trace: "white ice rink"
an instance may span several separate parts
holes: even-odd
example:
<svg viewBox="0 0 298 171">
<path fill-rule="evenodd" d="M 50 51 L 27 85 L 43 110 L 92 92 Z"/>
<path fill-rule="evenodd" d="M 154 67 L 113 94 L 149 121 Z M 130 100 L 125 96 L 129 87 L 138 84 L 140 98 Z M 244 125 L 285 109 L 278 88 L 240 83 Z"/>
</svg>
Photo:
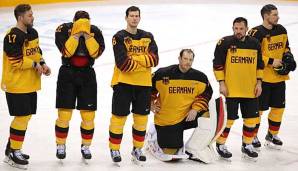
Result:
<svg viewBox="0 0 298 171">
<path fill-rule="evenodd" d="M 181 48 L 191 48 L 195 50 L 196 55 L 193 67 L 207 73 L 214 90 L 214 97 L 218 95 L 218 86 L 212 71 L 212 63 L 214 48 L 218 39 L 224 36 L 232 34 L 232 22 L 235 17 L 242 16 L 247 18 L 250 27 L 261 24 L 260 8 L 270 1 L 242 0 L 225 1 L 189 0 L 183 1 L 176 0 L 172 1 L 168 0 L 162 3 L 155 0 L 137 1 L 135 3 L 119 1 L 106 1 L 52 5 L 34 5 L 33 10 L 35 18 L 34 23 L 40 37 L 40 45 L 43 51 L 43 56 L 52 70 L 52 76 L 42 78 L 42 89 L 38 94 L 38 107 L 37 114 L 30 121 L 23 148 L 24 152 L 31 155 L 29 170 L 54 170 L 58 171 L 67 170 L 95 170 L 99 171 L 112 170 L 134 171 L 141 170 L 155 171 L 160 170 L 178 171 L 213 170 L 297 170 L 298 166 L 298 115 L 297 108 L 298 86 L 297 71 L 291 74 L 291 80 L 287 82 L 287 104 L 279 136 L 285 142 L 281 151 L 274 151 L 263 148 L 259 156 L 258 161 L 254 163 L 241 160 L 241 146 L 242 122 L 239 118 L 232 128 L 227 144 L 233 155 L 231 163 L 220 161 L 208 165 L 186 160 L 178 163 L 163 163 L 149 155 L 146 164 L 142 167 L 132 164 L 130 160 L 130 153 L 132 148 L 131 117 L 126 124 L 121 149 L 123 161 L 120 168 L 114 166 L 111 162 L 108 145 L 108 129 L 111 112 L 111 104 L 112 90 L 110 86 L 114 63 L 111 39 L 117 31 L 126 27 L 125 16 L 125 10 L 130 4 L 138 5 L 141 9 L 141 18 L 140 28 L 152 32 L 159 48 L 160 63 L 158 68 L 177 63 L 178 54 Z M 88 166 L 82 163 L 80 149 L 81 140 L 80 131 L 80 116 L 78 112 L 74 113 L 70 126 L 69 135 L 67 141 L 67 156 L 63 164 L 59 163 L 55 156 L 56 150 L 54 125 L 58 113 L 55 107 L 55 95 L 58 70 L 61 64 L 60 54 L 54 43 L 54 35 L 56 27 L 62 23 L 71 21 L 76 10 L 87 10 L 90 14 L 92 24 L 97 25 L 102 29 L 106 45 L 106 49 L 103 54 L 96 62 L 94 66 L 97 75 L 98 89 L 98 110 L 96 114 L 96 124 L 93 142 L 91 148 L 93 157 Z M 298 2 L 275 1 L 280 13 L 280 23 L 284 25 L 288 31 L 290 46 L 294 55 L 298 61 Z M 0 92 L 0 159 L 4 158 L 4 152 L 9 131 L 9 127 L 12 117 L 9 116 L 4 92 Z M 2 72 L 2 63 L 3 39 L 6 32 L 9 28 L 15 25 L 15 19 L 13 15 L 13 8 L 0 8 L 0 64 L 0 72 Z M 267 129 L 267 112 L 262 117 L 259 139 L 263 142 Z M 0 161 L 0 171 L 17 170 Z M 149 120 L 152 121 L 152 113 Z"/>
</svg>

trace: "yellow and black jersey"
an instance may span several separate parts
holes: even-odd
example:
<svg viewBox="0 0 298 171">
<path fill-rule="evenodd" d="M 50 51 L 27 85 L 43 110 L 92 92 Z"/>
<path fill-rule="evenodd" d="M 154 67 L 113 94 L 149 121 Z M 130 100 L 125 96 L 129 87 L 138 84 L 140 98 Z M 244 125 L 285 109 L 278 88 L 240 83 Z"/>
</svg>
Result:
<svg viewBox="0 0 298 171">
<path fill-rule="evenodd" d="M 41 50 L 39 46 L 39 41 L 38 34 L 36 30 L 32 28 L 28 28 L 26 33 L 22 31 L 16 27 L 12 27 L 7 33 L 4 39 L 3 65 L 2 80 L 1 87 L 5 92 L 14 93 L 27 93 L 34 92 L 41 89 L 41 85 L 40 76 L 35 70 L 33 66 L 35 62 L 39 63 L 42 59 L 42 54 Z"/>
<path fill-rule="evenodd" d="M 212 88 L 208 80 L 207 76 L 203 73 L 197 70 L 191 68 L 190 70 L 185 73 L 181 72 L 178 65 L 173 65 L 168 67 L 158 69 L 153 75 L 152 80 L 153 85 L 152 90 L 152 97 L 157 98 L 160 103 L 160 111 L 155 114 L 154 121 L 155 125 L 164 126 L 173 125 L 178 123 L 184 120 L 190 110 L 194 109 L 199 112 L 200 111 L 208 111 L 208 103 L 212 96 L 213 92 Z"/>
<path fill-rule="evenodd" d="M 113 46 L 114 55 L 116 64 L 114 68 L 114 72 L 112 80 L 112 86 L 120 83 L 124 83 L 132 85 L 147 86 L 152 86 L 151 77 L 151 67 L 157 66 L 159 58 L 158 55 L 158 48 L 152 34 L 148 32 L 138 29 L 136 34 L 132 34 L 126 31 L 127 30 L 122 30 L 118 32 L 114 35 L 112 40 Z"/>
<path fill-rule="evenodd" d="M 228 97 L 251 98 L 255 98 L 254 90 L 258 79 L 262 79 L 263 75 L 263 71 L 264 65 L 263 63 L 260 44 L 257 39 L 250 36 L 246 36 L 244 41 L 240 41 L 234 36 L 228 36 L 223 38 L 218 42 L 214 53 L 213 66 L 215 76 L 218 81 L 224 80 L 228 89 Z"/>
<path fill-rule="evenodd" d="M 70 62 L 70 58 L 74 57 L 75 56 L 81 56 L 86 57 L 88 61 L 88 65 L 91 66 L 94 64 L 94 59 L 98 58 L 103 52 L 105 49 L 105 45 L 103 36 L 101 30 L 97 27 L 93 25 L 91 25 L 90 34 L 91 36 L 92 37 L 86 40 L 82 35 L 78 40 L 74 38 L 75 37 L 71 35 L 71 32 L 73 27 L 73 23 L 71 22 L 69 23 L 65 23 L 57 27 L 55 35 L 55 43 L 62 55 L 62 63 L 65 64 L 69 64 Z"/>
<path fill-rule="evenodd" d="M 290 51 L 287 33 L 286 29 L 283 26 L 279 24 L 275 26 L 270 30 L 261 25 L 254 28 L 249 31 L 249 35 L 250 35 L 258 39 L 261 45 L 263 58 L 265 65 L 263 81 L 272 83 L 284 81 L 289 79 L 289 75 L 280 75 L 276 73 L 273 69 L 272 64 L 274 59 L 282 59 L 284 53 L 288 51 Z"/>
</svg>

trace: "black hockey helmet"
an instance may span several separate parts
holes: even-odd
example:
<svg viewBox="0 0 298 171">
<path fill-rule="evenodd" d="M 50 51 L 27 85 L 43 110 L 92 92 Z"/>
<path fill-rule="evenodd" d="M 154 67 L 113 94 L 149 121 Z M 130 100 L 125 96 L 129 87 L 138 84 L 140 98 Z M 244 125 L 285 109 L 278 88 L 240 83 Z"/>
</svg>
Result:
<svg viewBox="0 0 298 171">
<path fill-rule="evenodd" d="M 287 52 L 283 54 L 282 62 L 282 66 L 278 67 L 279 68 L 274 68 L 275 71 L 280 75 L 287 75 L 290 71 L 294 71 L 296 68 L 296 62 L 295 62 L 293 54 L 291 52 Z"/>
</svg>

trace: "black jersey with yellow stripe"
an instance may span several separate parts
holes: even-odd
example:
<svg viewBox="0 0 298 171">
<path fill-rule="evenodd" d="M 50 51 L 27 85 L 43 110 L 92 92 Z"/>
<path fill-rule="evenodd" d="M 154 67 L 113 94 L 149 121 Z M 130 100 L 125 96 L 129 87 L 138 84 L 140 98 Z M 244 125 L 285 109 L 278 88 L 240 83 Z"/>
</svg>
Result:
<svg viewBox="0 0 298 171">
<path fill-rule="evenodd" d="M 282 25 L 278 24 L 277 24 L 270 30 L 266 28 L 262 25 L 252 28 L 249 32 L 249 36 L 250 35 L 258 39 L 261 45 L 262 52 L 263 58 L 265 64 L 264 75 L 263 81 L 272 83 L 284 81 L 289 79 L 289 75 L 280 75 L 275 72 L 271 64 L 272 64 L 274 59 L 282 59 L 284 53 L 288 51 L 290 51 L 287 33 L 287 31 Z"/>
<path fill-rule="evenodd" d="M 115 60 L 114 74 L 112 80 L 112 86 L 120 83 L 124 83 L 132 85 L 145 86 L 152 86 L 151 77 L 151 68 L 157 66 L 159 58 L 158 57 L 158 48 L 152 34 L 141 29 L 137 29 L 137 34 L 132 34 L 126 31 L 127 30 L 122 30 L 116 33 L 113 37 L 112 44 L 113 42 L 113 48 Z"/>
<path fill-rule="evenodd" d="M 103 36 L 101 31 L 97 26 L 93 25 L 91 25 L 90 34 L 90 38 L 86 40 L 82 35 L 79 39 L 80 40 L 75 39 L 74 36 L 71 35 L 71 31 L 73 27 L 73 22 L 68 22 L 70 23 L 65 23 L 60 25 L 56 28 L 55 39 L 56 46 L 57 46 L 62 55 L 62 63 L 65 64 L 69 64 L 70 62 L 70 58 L 74 56 L 83 56 L 87 58 L 88 58 L 88 65 L 91 66 L 94 64 L 94 60 L 100 56 L 103 52 L 105 49 L 105 45 Z"/>
<path fill-rule="evenodd" d="M 38 91 L 41 87 L 40 76 L 35 70 L 32 63 L 36 62 L 38 63 L 42 60 L 42 52 L 39 46 L 39 42 L 38 33 L 34 28 L 27 28 L 27 32 L 24 32 L 16 27 L 12 27 L 7 33 L 4 38 L 3 66 L 2 79 L 1 88 L 5 91 L 11 93 L 28 93 Z"/>
<path fill-rule="evenodd" d="M 159 112 L 155 113 L 154 121 L 156 125 L 163 126 L 173 125 L 178 123 L 184 120 L 190 110 L 194 109 L 199 112 L 202 111 L 208 111 L 208 104 L 212 96 L 213 92 L 212 88 L 208 80 L 207 76 L 203 73 L 199 71 L 192 68 L 188 71 L 186 73 L 182 73 L 179 68 L 179 65 L 172 65 L 167 67 L 158 69 L 153 75 L 152 80 L 153 86 L 152 97 L 156 97 L 159 102 L 161 107 Z"/>
<path fill-rule="evenodd" d="M 214 54 L 213 67 L 215 76 L 218 81 L 224 80 L 228 89 L 228 97 L 234 97 L 253 98 L 255 97 L 254 90 L 258 79 L 262 79 L 263 75 L 263 70 L 264 66 L 262 58 L 261 49 L 260 45 L 257 39 L 250 36 L 245 37 L 244 41 L 238 40 L 235 36 L 231 35 L 223 38 L 217 43 Z"/>
</svg>

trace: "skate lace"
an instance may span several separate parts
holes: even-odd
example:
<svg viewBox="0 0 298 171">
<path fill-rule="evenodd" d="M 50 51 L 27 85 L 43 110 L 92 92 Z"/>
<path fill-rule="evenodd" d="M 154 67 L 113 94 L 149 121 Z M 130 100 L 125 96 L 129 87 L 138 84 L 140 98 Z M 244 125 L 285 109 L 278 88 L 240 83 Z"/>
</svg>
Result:
<svg viewBox="0 0 298 171">
<path fill-rule="evenodd" d="M 14 150 L 14 154 L 18 159 L 22 160 L 26 160 L 25 159 L 23 156 L 21 151 L 20 150 L 16 150 L 15 152 Z"/>
<path fill-rule="evenodd" d="M 117 157 L 120 156 L 120 151 L 116 150 L 111 150 L 111 153 L 113 157 Z"/>
<path fill-rule="evenodd" d="M 225 145 L 220 145 L 219 147 L 220 151 L 222 151 L 224 153 L 229 153 L 228 149 L 227 151 L 227 146 Z"/>
<path fill-rule="evenodd" d="M 81 148 L 84 154 L 91 154 L 89 147 L 90 146 L 83 145 Z"/>
<path fill-rule="evenodd" d="M 65 152 L 65 146 L 63 145 L 57 145 L 57 150 L 58 154 L 64 154 Z"/>
<path fill-rule="evenodd" d="M 134 154 L 138 159 L 140 156 L 144 156 L 144 155 L 141 149 L 140 148 L 136 148 L 135 150 L 134 148 Z"/>
<path fill-rule="evenodd" d="M 253 145 L 251 144 L 248 145 L 247 146 L 246 144 L 245 149 L 252 153 L 253 152 L 255 152 L 254 149 Z"/>
</svg>

